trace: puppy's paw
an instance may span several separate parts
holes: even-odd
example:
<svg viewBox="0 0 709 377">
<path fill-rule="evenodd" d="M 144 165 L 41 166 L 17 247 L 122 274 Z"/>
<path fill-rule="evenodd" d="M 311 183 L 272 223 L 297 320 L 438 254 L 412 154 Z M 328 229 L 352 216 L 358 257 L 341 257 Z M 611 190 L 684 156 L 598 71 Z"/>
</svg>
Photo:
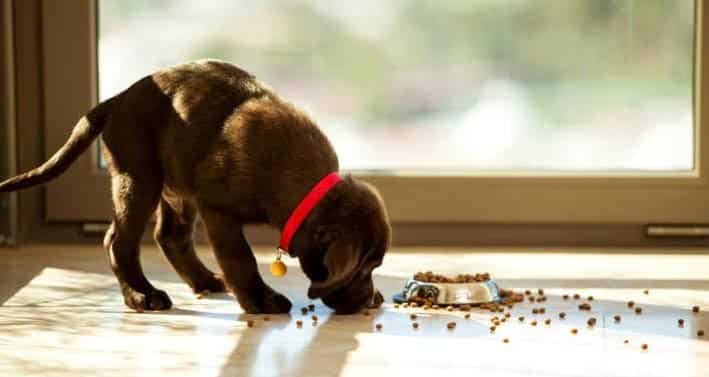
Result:
<svg viewBox="0 0 709 377">
<path fill-rule="evenodd" d="M 215 293 L 221 293 L 227 291 L 226 285 L 224 281 L 221 277 L 212 275 L 214 276 L 209 276 L 194 282 L 192 289 L 195 294 L 200 294 L 204 292 Z"/>
<path fill-rule="evenodd" d="M 147 310 L 152 311 L 168 310 L 172 307 L 172 303 L 168 295 L 163 290 L 154 290 L 145 294 L 132 290 L 124 290 L 124 301 L 127 306 L 139 312 L 142 312 Z"/>
<path fill-rule="evenodd" d="M 290 300 L 283 295 L 267 287 L 263 293 L 257 295 L 254 300 L 238 297 L 238 301 L 246 313 L 251 314 L 279 314 L 288 313 L 292 307 Z"/>
</svg>

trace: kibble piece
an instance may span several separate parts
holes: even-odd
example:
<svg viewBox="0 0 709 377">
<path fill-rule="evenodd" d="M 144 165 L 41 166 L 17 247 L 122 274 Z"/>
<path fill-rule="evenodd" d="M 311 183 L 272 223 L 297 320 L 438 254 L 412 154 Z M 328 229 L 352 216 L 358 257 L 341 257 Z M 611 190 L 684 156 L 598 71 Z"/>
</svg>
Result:
<svg viewBox="0 0 709 377">
<path fill-rule="evenodd" d="M 511 317 L 511 313 L 509 312 L 507 312 L 504 314 L 505 318 L 509 318 Z"/>
<path fill-rule="evenodd" d="M 508 338 L 504 338 L 503 341 L 505 343 L 509 343 L 509 339 Z"/>
<path fill-rule="evenodd" d="M 694 306 L 693 305 L 692 310 L 694 313 L 698 313 L 700 311 L 700 307 L 698 306 Z"/>
<path fill-rule="evenodd" d="M 465 319 L 469 319 L 471 316 L 471 314 L 470 313 L 466 313 L 464 317 Z"/>
<path fill-rule="evenodd" d="M 525 295 L 530 296 L 532 294 L 531 290 L 525 290 Z"/>
<path fill-rule="evenodd" d="M 530 321 L 532 322 L 530 323 L 532 326 L 536 326 L 537 325 L 537 321 L 536 320 L 532 320 L 534 321 Z"/>
<path fill-rule="evenodd" d="M 565 319 L 566 315 L 566 313 L 562 312 L 559 313 L 559 318 L 561 319 Z"/>
<path fill-rule="evenodd" d="M 705 334 L 703 330 L 698 330 L 697 332 L 697 336 L 700 337 L 704 336 L 704 334 Z"/>
<path fill-rule="evenodd" d="M 409 303 L 407 302 L 403 303 L 402 306 L 401 304 L 402 308 L 407 308 L 409 307 Z"/>
<path fill-rule="evenodd" d="M 447 328 L 452 330 L 453 329 L 456 327 L 456 322 L 448 322 L 447 324 Z"/>
<path fill-rule="evenodd" d="M 620 322 L 621 320 L 621 316 L 619 315 L 615 315 L 614 318 L 615 322 Z"/>
<path fill-rule="evenodd" d="M 575 299 L 580 299 L 580 295 L 578 294 L 574 294 L 573 297 Z"/>
<path fill-rule="evenodd" d="M 381 323 L 377 323 L 375 326 L 376 330 L 381 331 L 383 326 L 382 325 Z"/>
<path fill-rule="evenodd" d="M 538 294 L 543 296 L 544 294 L 544 290 L 541 288 L 538 289 Z"/>
<path fill-rule="evenodd" d="M 315 306 L 314 304 L 310 304 L 307 306 L 309 310 L 310 311 L 312 312 L 313 310 L 314 312 Z"/>
<path fill-rule="evenodd" d="M 587 320 L 587 324 L 590 328 L 591 327 L 595 326 L 597 322 L 596 318 L 592 317 Z"/>
<path fill-rule="evenodd" d="M 642 292 L 647 295 L 649 294 L 649 289 L 646 289 Z"/>
<path fill-rule="evenodd" d="M 307 315 L 307 314 L 309 311 L 310 310 L 306 307 L 302 307 L 301 310 L 302 315 Z"/>
<path fill-rule="evenodd" d="M 446 310 L 450 312 L 454 310 L 454 307 L 449 305 L 450 306 L 447 306 Z"/>
<path fill-rule="evenodd" d="M 312 317 L 311 315 L 311 319 L 315 322 L 319 321 L 318 320 L 318 319 L 317 315 L 313 315 Z"/>
<path fill-rule="evenodd" d="M 546 319 L 545 322 L 546 325 L 550 325 L 551 323 L 551 319 Z"/>
<path fill-rule="evenodd" d="M 413 322 L 412 325 L 412 326 L 414 329 L 418 329 L 419 328 L 419 324 L 417 322 Z"/>
<path fill-rule="evenodd" d="M 629 342 L 628 338 L 627 340 L 626 338 L 624 341 L 624 344 L 628 344 Z"/>
<path fill-rule="evenodd" d="M 254 321 L 252 320 L 247 320 L 246 323 L 248 325 L 246 326 L 250 328 L 254 326 Z"/>
<path fill-rule="evenodd" d="M 545 308 L 539 308 L 539 313 L 541 314 L 545 314 Z"/>
<path fill-rule="evenodd" d="M 579 310 L 583 310 L 590 311 L 591 309 L 591 305 L 587 303 L 582 303 L 584 304 L 579 305 Z"/>
<path fill-rule="evenodd" d="M 526 319 L 525 318 L 524 316 L 520 316 L 519 318 L 518 316 L 518 320 L 521 322 L 522 322 Z"/>
<path fill-rule="evenodd" d="M 395 309 L 398 309 L 400 305 L 401 304 L 395 303 L 394 306 Z"/>
<path fill-rule="evenodd" d="M 563 300 L 567 300 L 569 299 L 569 295 L 567 294 L 565 294 L 562 296 Z"/>
<path fill-rule="evenodd" d="M 642 350 L 647 350 L 648 348 L 648 344 L 642 344 L 641 346 Z"/>
<path fill-rule="evenodd" d="M 529 296 L 529 302 L 535 302 L 536 300 L 534 296 Z"/>
<path fill-rule="evenodd" d="M 592 296 L 588 296 L 587 300 L 589 301 L 593 301 L 594 297 Z"/>
<path fill-rule="evenodd" d="M 296 325 L 298 328 L 302 327 L 303 323 L 303 321 L 302 320 L 298 320 L 296 321 Z"/>
<path fill-rule="evenodd" d="M 271 320 L 270 316 L 264 316 L 263 319 L 265 321 L 269 321 Z"/>
<path fill-rule="evenodd" d="M 499 322 L 505 323 L 507 319 L 508 318 L 505 317 L 501 318 Z"/>
<path fill-rule="evenodd" d="M 574 328 L 572 328 L 571 331 L 571 333 L 575 335 L 576 334 L 578 333 L 578 329 Z"/>
<path fill-rule="evenodd" d="M 633 308 L 635 304 L 633 301 L 629 301 L 627 304 L 628 308 Z"/>
<path fill-rule="evenodd" d="M 635 309 L 635 313 L 637 314 L 641 314 L 642 312 L 642 308 L 640 307 L 636 307 Z"/>
<path fill-rule="evenodd" d="M 496 326 L 490 326 L 490 331 L 493 332 L 496 330 Z"/>
<path fill-rule="evenodd" d="M 417 319 L 417 315 L 415 314 L 411 314 L 410 317 L 411 320 L 415 320 Z"/>
<path fill-rule="evenodd" d="M 493 322 L 493 325 L 498 326 L 502 325 L 500 324 L 502 323 L 498 320 L 497 320 Z"/>
<path fill-rule="evenodd" d="M 536 308 L 533 308 L 532 311 L 533 314 L 538 314 L 539 312 L 540 311 Z"/>
<path fill-rule="evenodd" d="M 678 326 L 680 327 L 684 327 L 684 323 L 685 323 L 684 319 L 679 319 L 678 322 Z"/>
</svg>

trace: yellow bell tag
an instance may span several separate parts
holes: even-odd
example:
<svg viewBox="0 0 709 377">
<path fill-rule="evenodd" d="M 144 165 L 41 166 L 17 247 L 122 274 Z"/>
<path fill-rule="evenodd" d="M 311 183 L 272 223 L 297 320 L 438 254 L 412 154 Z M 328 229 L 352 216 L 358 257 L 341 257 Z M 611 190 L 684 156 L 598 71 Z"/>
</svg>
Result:
<svg viewBox="0 0 709 377">
<path fill-rule="evenodd" d="M 276 277 L 280 277 L 284 276 L 287 272 L 287 267 L 281 260 L 281 253 L 279 252 L 277 256 L 275 261 L 271 263 L 270 267 L 270 271 L 272 275 Z"/>
</svg>

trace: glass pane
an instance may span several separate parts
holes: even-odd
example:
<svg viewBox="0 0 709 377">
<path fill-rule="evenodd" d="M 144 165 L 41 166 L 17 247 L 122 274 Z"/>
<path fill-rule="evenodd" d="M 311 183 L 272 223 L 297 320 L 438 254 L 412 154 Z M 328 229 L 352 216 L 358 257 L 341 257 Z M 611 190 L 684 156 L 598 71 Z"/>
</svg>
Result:
<svg viewBox="0 0 709 377">
<path fill-rule="evenodd" d="M 694 2 L 665 0 L 519 0 L 509 1 L 487 0 L 369 0 L 356 2 L 325 0 L 192 1 L 100 0 L 99 5 L 99 52 L 100 96 L 104 100 L 155 69 L 195 59 L 219 58 L 243 67 L 310 114 L 333 141 L 344 169 L 401 171 L 552 170 L 573 171 L 692 170 L 694 153 L 692 97 L 693 71 Z"/>
</svg>

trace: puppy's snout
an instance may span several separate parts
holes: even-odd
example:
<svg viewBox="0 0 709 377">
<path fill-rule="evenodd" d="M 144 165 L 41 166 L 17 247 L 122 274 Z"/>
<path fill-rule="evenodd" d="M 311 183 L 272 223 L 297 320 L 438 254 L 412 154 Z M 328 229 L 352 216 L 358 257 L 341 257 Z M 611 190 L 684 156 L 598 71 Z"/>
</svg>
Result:
<svg viewBox="0 0 709 377">
<path fill-rule="evenodd" d="M 370 303 L 369 308 L 377 308 L 381 306 L 381 305 L 384 301 L 384 299 L 382 295 L 379 291 L 375 289 Z"/>
</svg>

